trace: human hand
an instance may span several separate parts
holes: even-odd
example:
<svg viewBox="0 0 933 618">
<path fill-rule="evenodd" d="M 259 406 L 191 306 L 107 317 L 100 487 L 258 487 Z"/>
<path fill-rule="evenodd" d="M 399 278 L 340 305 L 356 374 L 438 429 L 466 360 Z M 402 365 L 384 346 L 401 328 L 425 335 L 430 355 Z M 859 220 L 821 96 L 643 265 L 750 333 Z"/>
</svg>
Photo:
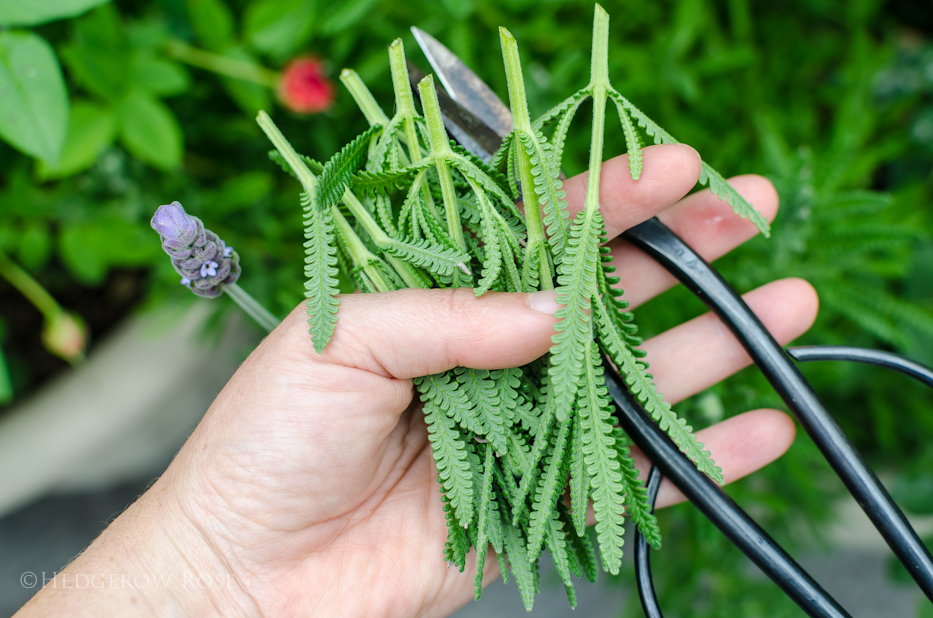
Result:
<svg viewBox="0 0 933 618">
<path fill-rule="evenodd" d="M 308 335 L 304 307 L 299 307 L 256 349 L 228 383 L 164 476 L 61 575 L 104 573 L 226 575 L 223 586 L 185 586 L 183 577 L 162 589 L 46 588 L 24 608 L 22 615 L 48 615 L 68 607 L 70 613 L 221 615 L 445 616 L 473 597 L 473 575 L 445 568 L 442 555 L 446 532 L 430 446 L 411 378 L 463 366 L 491 369 L 524 365 L 550 348 L 556 306 L 553 293 L 473 295 L 470 289 L 454 290 L 415 290 L 341 297 L 337 330 L 324 354 L 315 354 Z M 671 145 L 645 148 L 644 174 L 636 183 L 630 179 L 625 156 L 604 163 L 600 195 L 609 238 L 656 214 L 709 261 L 756 234 L 754 226 L 732 214 L 728 206 L 707 191 L 684 198 L 699 176 L 699 158 L 689 146 Z M 644 343 L 658 388 L 674 403 L 723 379 L 751 361 L 717 318 L 705 314 Z M 786 414 L 760 409 L 725 421 L 699 434 L 729 481 L 741 477 L 778 457 L 792 442 L 795 427 Z M 746 301 L 782 344 L 796 337 L 812 324 L 817 305 L 814 290 L 802 280 L 782 280 L 746 294 Z M 634 307 L 674 284 L 674 279 L 653 261 L 618 239 L 612 245 L 625 298 Z M 778 199 L 769 183 L 758 176 L 734 178 L 733 185 L 771 219 Z M 585 175 L 564 183 L 571 210 L 583 203 Z M 659 508 L 684 499 L 665 482 L 658 499 Z M 486 561 L 486 583 L 499 576 L 496 560 Z M 636 452 L 641 471 L 648 469 L 646 459 Z"/>
</svg>

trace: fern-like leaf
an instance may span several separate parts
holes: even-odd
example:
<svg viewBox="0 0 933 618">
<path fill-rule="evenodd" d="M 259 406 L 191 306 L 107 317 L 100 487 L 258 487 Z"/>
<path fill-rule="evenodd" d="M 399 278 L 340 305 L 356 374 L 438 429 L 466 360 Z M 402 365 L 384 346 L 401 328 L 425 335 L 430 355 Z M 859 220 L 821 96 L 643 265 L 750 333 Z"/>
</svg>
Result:
<svg viewBox="0 0 933 618">
<path fill-rule="evenodd" d="M 765 237 L 770 237 L 770 225 L 766 219 L 733 188 L 728 183 L 720 174 L 705 162 L 702 162 L 699 183 L 705 185 L 709 185 L 711 191 L 730 205 L 736 213 L 743 218 L 747 218 L 755 224 Z M 608 94 L 634 116 L 639 123 L 653 139 L 655 144 L 674 143 L 680 143 L 645 114 L 617 92 L 609 89 Z"/>
<path fill-rule="evenodd" d="M 564 521 L 565 535 L 572 549 L 578 565 L 580 569 L 590 582 L 596 583 L 598 575 L 598 564 L 595 550 L 586 533 L 580 534 L 577 533 L 574 526 L 570 525 L 570 515 L 567 511 L 566 505 L 559 501 L 557 505 L 560 518 Z"/>
<path fill-rule="evenodd" d="M 474 583 L 476 600 L 480 599 L 482 592 L 484 573 L 485 561 L 490 541 L 490 536 L 491 518 L 499 515 L 490 513 L 491 506 L 495 504 L 495 498 L 493 490 L 493 484 L 495 460 L 493 456 L 493 449 L 487 447 L 485 451 L 484 464 L 484 474 L 479 496 L 480 507 L 477 530 L 476 551 L 477 556 Z"/>
<path fill-rule="evenodd" d="M 559 421 L 566 419 L 576 396 L 585 363 L 584 351 L 585 343 L 592 339 L 592 330 L 589 312 L 591 300 L 598 293 L 596 280 L 599 264 L 598 243 L 603 234 L 603 220 L 598 210 L 584 211 L 579 212 L 572 226 L 570 239 L 564 259 L 558 268 L 557 303 L 563 307 L 554 314 L 560 321 L 556 323 L 549 370 L 549 378 L 554 409 Z"/>
<path fill-rule="evenodd" d="M 276 150 L 271 150 L 268 154 L 270 159 L 291 176 L 297 180 L 297 176 L 281 154 Z M 311 172 L 319 177 L 325 165 L 307 156 L 299 154 L 299 158 L 306 164 Z"/>
<path fill-rule="evenodd" d="M 629 162 L 630 174 L 633 180 L 637 180 L 640 176 L 643 162 L 641 141 L 628 113 L 618 99 L 613 99 L 625 137 Z"/>
<path fill-rule="evenodd" d="M 614 438 L 612 434 L 614 423 L 610 410 L 598 355 L 591 339 L 585 349 L 586 360 L 583 385 L 578 403 L 578 412 L 581 418 L 583 453 L 590 477 L 591 493 L 596 520 L 596 530 L 603 567 L 608 573 L 617 574 L 621 565 L 624 527 L 624 513 L 622 476 L 616 454 Z"/>
<path fill-rule="evenodd" d="M 575 608 L 577 604 L 577 599 L 571 579 L 571 574 L 574 567 L 579 571 L 576 558 L 564 532 L 565 522 L 559 518 L 558 512 L 553 507 L 548 514 L 546 525 L 546 544 L 555 567 L 564 586 L 571 609 Z"/>
<path fill-rule="evenodd" d="M 507 454 L 510 448 L 507 421 L 504 415 L 496 382 L 492 377 L 490 371 L 459 367 L 454 370 L 461 387 L 461 391 L 465 400 L 473 406 L 471 416 L 476 419 L 478 430 L 473 432 L 485 437 L 499 454 Z"/>
<path fill-rule="evenodd" d="M 585 98 L 590 94 L 587 88 L 574 93 L 544 113 L 532 123 L 533 129 L 537 131 L 557 119 L 562 118 L 572 109 L 576 109 Z"/>
<path fill-rule="evenodd" d="M 573 417 L 573 429 L 571 438 L 570 459 L 570 494 L 572 521 L 578 535 L 585 535 L 586 527 L 586 518 L 589 501 L 590 479 L 583 452 L 583 429 L 581 425 L 580 414 Z"/>
<path fill-rule="evenodd" d="M 351 185 L 354 175 L 360 167 L 367 152 L 370 140 L 383 128 L 379 125 L 373 125 L 345 146 L 339 152 L 326 162 L 320 175 L 316 187 L 316 200 L 318 209 L 324 209 L 340 201 L 345 190 Z"/>
<path fill-rule="evenodd" d="M 458 383 L 450 381 L 450 372 L 418 378 L 415 380 L 424 401 L 424 410 L 429 436 L 438 470 L 440 484 L 448 498 L 460 524 L 466 527 L 473 521 L 473 486 L 470 465 L 466 458 L 466 448 L 454 423 L 452 409 L 463 405 L 457 393 Z"/>
<path fill-rule="evenodd" d="M 452 275 L 455 269 L 459 269 L 469 272 L 466 266 L 470 260 L 469 255 L 453 249 L 437 246 L 426 240 L 415 240 L 411 242 L 405 242 L 400 240 L 390 239 L 379 248 L 405 261 L 437 274 L 448 276 Z"/>
<path fill-rule="evenodd" d="M 537 489 L 530 515 L 528 535 L 528 552 L 530 560 L 537 560 L 540 551 L 561 489 L 565 486 L 566 478 L 562 473 L 565 468 L 565 460 L 567 456 L 567 444 L 571 433 L 572 419 L 560 424 L 551 444 L 549 452 L 544 461 L 544 473 L 538 478 Z"/>
<path fill-rule="evenodd" d="M 537 574 L 535 566 L 530 563 L 520 529 L 509 522 L 504 522 L 504 544 L 510 570 L 518 586 L 523 603 L 527 611 L 532 611 L 534 602 L 534 596 L 537 590 Z"/>
<path fill-rule="evenodd" d="M 721 468 L 716 466 L 709 453 L 703 450 L 703 444 L 698 441 L 690 426 L 675 414 L 668 403 L 661 396 L 642 362 L 636 357 L 612 326 L 611 320 L 604 305 L 598 298 L 594 305 L 600 341 L 622 374 L 629 390 L 684 454 L 694 462 L 698 469 L 720 484 L 724 482 Z"/>
<path fill-rule="evenodd" d="M 410 186 L 414 177 L 427 167 L 427 163 L 423 162 L 400 169 L 384 172 L 374 172 L 362 170 L 351 176 L 351 182 L 354 190 L 361 194 L 370 196 L 387 194 L 402 190 Z"/>
<path fill-rule="evenodd" d="M 500 244 L 501 240 L 500 234 L 492 207 L 488 202 L 484 193 L 480 189 L 476 194 L 481 207 L 483 237 L 485 256 L 481 279 L 475 291 L 476 296 L 483 296 L 500 275 L 503 259 L 503 249 Z"/>
<path fill-rule="evenodd" d="M 304 208 L 305 235 L 306 241 L 304 245 L 306 250 L 305 267 L 306 282 L 305 287 L 306 306 L 313 345 L 317 353 L 322 353 L 334 332 L 337 318 L 338 299 L 337 261 L 333 214 L 330 209 L 321 210 L 316 207 L 314 196 L 303 192 L 301 201 Z"/>
<path fill-rule="evenodd" d="M 548 241 L 551 246 L 555 260 L 559 260 L 564 254 L 569 241 L 568 222 L 569 217 L 565 196 L 559 176 L 559 171 L 554 162 L 550 146 L 540 132 L 533 136 L 526 133 L 519 133 L 519 141 L 531 163 L 531 172 L 534 179 L 534 189 L 543 207 L 545 224 L 549 237 Z"/>
<path fill-rule="evenodd" d="M 661 549 L 661 535 L 645 485 L 639 477 L 639 473 L 631 456 L 629 447 L 631 443 L 622 428 L 616 427 L 613 431 L 616 442 L 616 449 L 623 481 L 624 501 L 627 513 L 631 520 L 635 524 L 651 546 L 655 549 Z"/>
</svg>

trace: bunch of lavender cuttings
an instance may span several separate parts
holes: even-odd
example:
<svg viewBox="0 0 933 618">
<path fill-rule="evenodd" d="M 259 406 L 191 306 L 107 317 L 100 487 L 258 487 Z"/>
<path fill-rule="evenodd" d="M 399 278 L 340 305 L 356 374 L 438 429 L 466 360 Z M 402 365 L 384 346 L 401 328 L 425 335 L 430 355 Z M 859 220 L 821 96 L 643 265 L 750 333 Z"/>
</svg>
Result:
<svg viewBox="0 0 933 618">
<path fill-rule="evenodd" d="M 431 75 L 418 84 L 423 113 L 416 111 L 400 39 L 389 47 L 395 114 L 388 118 L 355 73 L 346 69 L 341 76 L 372 126 L 323 165 L 296 152 L 264 112 L 257 120 L 275 146 L 270 156 L 301 182 L 305 229 L 307 311 L 314 348 L 321 353 L 332 335 L 338 315 L 338 270 L 354 278 L 362 292 L 385 292 L 403 288 L 472 287 L 478 296 L 490 291 L 527 292 L 556 288 L 560 309 L 550 354 L 526 366 L 494 371 L 461 368 L 416 379 L 437 466 L 448 533 L 444 558 L 463 570 L 470 548 L 477 550 L 476 595 L 481 593 L 483 569 L 491 545 L 506 579 L 511 573 L 529 610 L 539 586 L 537 560 L 546 547 L 574 605 L 571 574 L 595 581 L 598 567 L 595 550 L 585 532 L 587 505 L 592 501 L 596 522 L 596 538 L 603 569 L 617 574 L 622 556 L 624 513 L 630 517 L 654 547 L 661 545 L 658 528 L 629 450 L 630 440 L 614 422 L 601 368 L 604 354 L 618 367 L 634 396 L 700 470 L 722 483 L 722 475 L 689 426 L 672 411 L 652 382 L 626 302 L 621 299 L 599 209 L 599 181 L 607 101 L 613 103 L 624 132 L 633 180 L 642 171 L 641 142 L 643 132 L 656 143 L 675 143 L 674 139 L 612 87 L 608 75 L 608 14 L 596 5 L 590 83 L 536 121 L 530 120 L 516 41 L 506 29 L 500 30 L 514 128 L 488 166 L 447 139 Z M 583 100 L 591 98 L 593 107 L 589 176 L 584 207 L 571 222 L 559 175 L 566 134 Z M 705 162 L 700 179 L 744 217 L 750 217 L 767 235 L 768 223 Z M 525 212 L 515 207 L 522 186 Z M 569 502 L 564 499 L 569 478 Z"/>
</svg>

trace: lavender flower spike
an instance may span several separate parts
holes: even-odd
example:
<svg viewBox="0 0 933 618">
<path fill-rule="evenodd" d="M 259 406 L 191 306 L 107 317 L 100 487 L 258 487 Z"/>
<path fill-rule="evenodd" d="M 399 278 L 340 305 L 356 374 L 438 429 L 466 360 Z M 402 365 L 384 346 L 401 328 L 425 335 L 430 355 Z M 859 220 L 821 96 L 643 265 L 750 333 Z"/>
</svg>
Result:
<svg viewBox="0 0 933 618">
<path fill-rule="evenodd" d="M 160 206 L 151 220 L 151 227 L 159 233 L 162 241 L 162 247 L 171 259 L 176 271 L 188 285 L 192 292 L 201 297 L 217 297 L 223 293 L 222 285 L 235 283 L 240 275 L 239 256 L 214 233 L 206 229 L 201 220 L 186 213 L 179 202 L 175 201 L 170 204 Z"/>
</svg>

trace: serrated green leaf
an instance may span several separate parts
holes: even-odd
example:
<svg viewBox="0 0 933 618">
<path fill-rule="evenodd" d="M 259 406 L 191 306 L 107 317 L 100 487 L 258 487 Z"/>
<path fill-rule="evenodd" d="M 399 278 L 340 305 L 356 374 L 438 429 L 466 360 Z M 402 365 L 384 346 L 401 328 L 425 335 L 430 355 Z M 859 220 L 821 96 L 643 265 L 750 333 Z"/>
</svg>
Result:
<svg viewBox="0 0 933 618">
<path fill-rule="evenodd" d="M 589 312 L 591 300 L 597 293 L 597 279 L 599 260 L 598 244 L 604 229 L 602 217 L 598 210 L 583 210 L 575 217 L 564 259 L 558 267 L 557 303 L 563 307 L 554 314 L 560 321 L 555 324 L 549 374 L 554 409 L 559 420 L 566 419 L 580 385 L 585 362 L 584 347 L 586 342 L 591 341 L 592 331 Z"/>
<path fill-rule="evenodd" d="M 631 443 L 623 430 L 619 427 L 615 427 L 613 431 L 616 442 L 616 449 L 622 477 L 624 497 L 627 515 L 654 549 L 661 549 L 661 535 L 648 493 L 644 483 L 639 477 L 639 473 L 631 456 L 629 447 Z"/>
<path fill-rule="evenodd" d="M 306 306 L 313 344 L 316 352 L 322 354 L 332 335 L 336 325 L 338 305 L 337 295 L 338 291 L 336 247 L 333 216 L 329 208 L 323 211 L 319 210 L 313 203 L 314 197 L 307 193 L 302 193 L 302 203 L 304 210 L 305 234 L 305 271 L 306 281 L 305 286 Z"/>
<path fill-rule="evenodd" d="M 509 440 L 509 427 L 504 411 L 504 405 L 500 398 L 500 393 L 490 371 L 457 367 L 455 371 L 457 378 L 468 401 L 473 404 L 473 414 L 480 426 L 480 432 L 474 432 L 485 437 L 499 455 L 506 455 L 510 449 Z"/>
<path fill-rule="evenodd" d="M 726 181 L 721 175 L 705 162 L 701 162 L 700 184 L 708 184 L 711 191 L 730 205 L 736 213 L 743 218 L 747 218 L 755 224 L 765 237 L 770 237 L 770 225 L 766 219 L 733 188 Z M 617 103 L 621 105 L 637 119 L 639 123 L 654 140 L 656 144 L 675 143 L 680 143 L 624 97 L 614 90 L 607 92 Z"/>
<path fill-rule="evenodd" d="M 325 163 L 316 186 L 317 208 L 325 209 L 341 200 L 345 190 L 352 184 L 354 174 L 358 171 L 367 152 L 370 141 L 381 129 L 381 125 L 373 125 L 345 146 L 335 155 Z"/>
<path fill-rule="evenodd" d="M 606 349 L 610 357 L 619 369 L 630 392 L 642 405 L 648 413 L 670 437 L 680 450 L 694 462 L 698 469 L 720 484 L 724 482 L 721 468 L 716 466 L 709 453 L 703 450 L 703 444 L 698 441 L 690 426 L 675 414 L 668 403 L 663 399 L 647 372 L 644 363 L 639 361 L 613 327 L 607 311 L 601 300 L 597 299 L 593 304 L 597 322 L 600 342 Z"/>
<path fill-rule="evenodd" d="M 530 563 L 520 529 L 509 522 L 504 522 L 504 544 L 510 570 L 515 580 L 525 607 L 527 611 L 532 611 L 534 603 L 534 597 L 537 587 L 537 574 L 535 566 Z"/>
<path fill-rule="evenodd" d="M 10 31 L 0 31 L 0 137 L 19 150 L 52 166 L 58 163 L 65 140 L 69 110 L 67 92 L 59 63 L 51 47 L 44 39 L 30 32 Z"/>
<path fill-rule="evenodd" d="M 555 260 L 558 264 L 566 252 L 569 241 L 568 221 L 569 217 L 565 196 L 559 176 L 559 170 L 554 161 L 554 154 L 542 134 L 538 133 L 533 136 L 525 133 L 520 133 L 518 137 L 525 154 L 529 158 L 532 175 L 534 179 L 534 189 L 544 210 L 544 223 L 549 235 L 548 241 L 552 249 Z"/>
<path fill-rule="evenodd" d="M 544 473 L 539 477 L 530 516 L 528 535 L 528 552 L 530 560 L 537 560 L 548 529 L 551 524 L 551 517 L 555 515 L 554 511 L 561 489 L 566 485 L 565 462 L 567 455 L 567 446 L 571 431 L 573 418 L 559 424 L 548 453 L 544 460 Z"/>
<path fill-rule="evenodd" d="M 584 381 L 578 402 L 578 408 L 581 419 L 583 450 L 585 461 L 590 477 L 591 494 L 596 521 L 596 531 L 603 568 L 613 574 L 617 574 L 621 565 L 624 527 L 624 505 L 622 495 L 622 477 L 616 455 L 615 442 L 612 432 L 614 424 L 604 383 L 599 357 L 593 342 L 588 341 L 585 352 L 586 358 Z"/>
<path fill-rule="evenodd" d="M 633 180 L 637 180 L 640 176 L 642 169 L 642 146 L 640 138 L 633 124 L 629 115 L 619 100 L 613 98 L 623 130 L 626 142 L 629 161 L 630 174 Z"/>
<path fill-rule="evenodd" d="M 434 273 L 446 276 L 452 275 L 455 269 L 463 270 L 470 261 L 469 255 L 453 249 L 439 246 L 423 239 L 406 242 L 399 240 L 391 239 L 379 248 L 405 261 Z"/>
<path fill-rule="evenodd" d="M 572 418 L 573 426 L 570 451 L 570 493 L 572 520 L 577 534 L 581 536 L 585 535 L 586 529 L 586 518 L 589 501 L 590 480 L 583 452 L 583 431 L 579 414 Z"/>
<path fill-rule="evenodd" d="M 424 410 L 429 436 L 438 470 L 439 481 L 452 506 L 461 525 L 468 527 L 473 521 L 473 487 L 472 476 L 466 453 L 466 448 L 454 424 L 453 410 L 463 405 L 456 380 L 451 381 L 451 372 L 422 377 L 415 380 L 424 401 Z"/>
<path fill-rule="evenodd" d="M 557 510 L 553 509 L 547 515 L 545 541 L 555 567 L 564 586 L 571 609 L 575 608 L 577 604 L 576 594 L 571 579 L 572 565 L 576 565 L 577 561 L 567 540 L 563 529 L 565 524 L 560 518 Z"/>
<path fill-rule="evenodd" d="M 482 593 L 484 574 L 485 561 L 490 541 L 490 528 L 495 526 L 490 520 L 499 516 L 494 510 L 496 505 L 493 486 L 495 459 L 492 448 L 487 447 L 485 451 L 484 464 L 484 472 L 479 501 L 480 505 L 477 531 L 476 552 L 477 556 L 475 578 L 474 576 L 475 599 L 479 600 Z"/>
<path fill-rule="evenodd" d="M 269 158 L 286 172 L 294 178 L 297 179 L 296 175 L 289 165 L 277 150 L 271 150 L 268 154 Z M 299 154 L 300 159 L 306 164 L 311 172 L 317 176 L 319 176 L 323 170 L 324 165 L 321 163 L 307 156 Z"/>
</svg>

